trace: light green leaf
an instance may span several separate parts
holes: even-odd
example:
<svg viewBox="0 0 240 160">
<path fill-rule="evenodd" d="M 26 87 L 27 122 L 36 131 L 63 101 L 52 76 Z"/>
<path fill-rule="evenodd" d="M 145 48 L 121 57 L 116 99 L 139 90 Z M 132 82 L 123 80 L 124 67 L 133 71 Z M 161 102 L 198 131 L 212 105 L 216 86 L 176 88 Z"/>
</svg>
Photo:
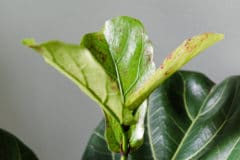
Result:
<svg viewBox="0 0 240 160">
<path fill-rule="evenodd" d="M 143 143 L 144 139 L 143 140 L 144 135 L 145 127 L 144 129 L 145 116 L 147 112 L 148 100 L 145 100 L 137 110 L 135 116 L 135 118 L 139 121 L 135 124 L 130 126 L 129 135 L 129 143 L 131 150 L 135 150 L 139 148 Z"/>
<path fill-rule="evenodd" d="M 205 33 L 193 37 L 184 41 L 180 46 L 176 49 L 166 58 L 162 64 L 148 80 L 139 88 L 133 92 L 126 101 L 126 106 L 132 109 L 136 108 L 140 104 L 151 94 L 154 89 L 162 83 L 170 76 L 179 69 L 190 60 L 204 50 L 215 43 L 223 39 L 224 36 L 222 34 L 212 33 Z"/>
<path fill-rule="evenodd" d="M 71 79 L 76 84 L 90 97 L 99 104 L 99 105 L 103 110 L 107 119 L 108 127 L 106 135 L 109 140 L 109 147 L 114 151 L 119 151 L 123 140 L 126 136 L 121 125 L 131 126 L 143 120 L 137 119 L 133 111 L 125 107 L 125 101 L 131 92 L 140 86 L 149 76 L 155 69 L 155 68 L 152 58 L 153 51 L 151 43 L 148 38 L 140 21 L 133 18 L 124 16 L 114 18 L 106 22 L 103 28 L 100 32 L 86 34 L 82 39 L 80 45 L 69 44 L 58 41 L 51 41 L 37 45 L 33 39 L 27 39 L 23 41 L 23 44 L 32 48 L 38 52 L 44 57 L 45 61 Z M 120 145 L 117 149 L 116 145 Z"/>
<path fill-rule="evenodd" d="M 145 80 L 152 74 L 155 69 L 154 64 L 152 60 L 153 49 L 150 41 L 148 38 L 140 21 L 129 17 L 124 17 L 115 18 L 106 22 L 101 32 L 87 34 L 83 38 L 81 45 L 88 49 L 92 52 L 94 56 L 102 65 L 105 69 L 108 74 L 115 80 L 118 85 L 119 91 L 121 93 L 121 97 L 123 105 L 125 105 L 125 100 L 129 97 L 133 90 L 140 87 Z M 123 124 L 131 124 L 133 120 L 133 116 L 129 110 L 129 113 L 126 107 L 123 116 Z"/>
<path fill-rule="evenodd" d="M 57 41 L 50 41 L 50 42 L 39 44 L 41 45 L 32 44 L 28 46 L 32 48 L 38 52 L 44 57 L 45 61 L 57 69 L 71 79 L 76 84 L 88 95 L 100 105 L 104 112 L 108 116 L 107 118 L 111 120 L 110 124 L 115 124 L 119 123 L 117 126 L 119 126 L 122 119 L 122 111 L 123 111 L 121 99 L 121 95 L 118 89 L 117 83 L 109 76 L 101 65 L 96 60 L 90 51 L 82 46 L 69 44 Z M 120 139 L 116 137 L 111 139 L 111 144 L 119 144 Z M 120 151 L 119 145 L 118 148 L 110 146 L 113 151 Z M 124 132 L 120 130 L 115 132 L 118 132 Z M 112 128 L 117 127 L 114 125 Z"/>
<path fill-rule="evenodd" d="M 62 42 L 56 41 L 50 41 L 50 42 L 39 44 L 41 45 L 32 44 L 28 46 L 32 48 L 38 52 L 44 57 L 45 61 L 57 69 L 68 77 L 74 82 L 88 95 L 93 99 L 101 106 L 102 106 L 103 110 L 109 114 L 113 112 L 112 116 L 113 114 L 119 122 L 122 114 L 122 105 L 120 100 L 120 96 L 121 96 L 117 87 L 117 83 L 107 75 L 104 69 L 95 59 L 90 51 L 78 45 L 67 44 Z"/>
<path fill-rule="evenodd" d="M 152 59 L 152 53 L 153 51 L 152 46 L 146 34 L 142 25 L 138 20 L 128 17 L 117 17 L 106 22 L 103 28 L 100 32 L 86 34 L 83 38 L 80 45 L 74 45 L 56 41 L 52 41 L 40 44 L 35 44 L 33 39 L 27 39 L 23 41 L 23 44 L 32 48 L 39 52 L 45 58 L 46 62 L 52 65 L 71 79 L 87 94 L 101 106 L 106 113 L 112 112 L 121 123 L 128 124 L 132 123 L 134 117 L 129 113 L 123 115 L 123 112 L 129 112 L 124 108 L 125 100 L 131 91 L 139 87 L 144 80 L 153 72 L 155 68 Z"/>
</svg>

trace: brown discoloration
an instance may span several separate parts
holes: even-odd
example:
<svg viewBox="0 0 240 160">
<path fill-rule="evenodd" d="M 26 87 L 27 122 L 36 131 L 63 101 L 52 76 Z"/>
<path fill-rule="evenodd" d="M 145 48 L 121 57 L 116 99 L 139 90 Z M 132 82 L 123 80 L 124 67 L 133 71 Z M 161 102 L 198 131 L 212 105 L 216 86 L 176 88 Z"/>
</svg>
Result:
<svg viewBox="0 0 240 160">
<path fill-rule="evenodd" d="M 188 38 L 187 40 L 188 44 L 192 39 L 190 38 Z"/>
<path fill-rule="evenodd" d="M 39 54 L 40 52 L 40 54 L 44 52 L 43 47 L 36 45 L 29 45 L 29 47 L 35 49 Z"/>
<path fill-rule="evenodd" d="M 196 44 L 192 44 L 192 41 L 194 41 L 190 38 L 186 40 L 184 44 L 184 49 L 188 51 L 188 53 L 191 53 L 192 50 L 197 47 Z M 202 41 L 202 39 L 199 40 Z"/>
<path fill-rule="evenodd" d="M 170 54 L 166 57 L 166 60 L 168 60 L 172 59 L 173 56 L 172 53 Z"/>
<path fill-rule="evenodd" d="M 122 28 L 120 28 L 116 30 L 117 32 L 122 33 L 123 32 Z"/>
<path fill-rule="evenodd" d="M 192 49 L 194 49 L 198 46 L 196 44 L 192 46 Z"/>
<path fill-rule="evenodd" d="M 186 40 L 184 45 L 185 47 L 189 46 L 190 42 L 191 44 L 192 39 L 190 38 Z"/>
<path fill-rule="evenodd" d="M 96 36 L 96 39 L 101 41 L 102 38 L 101 37 L 98 33 Z"/>
<path fill-rule="evenodd" d="M 120 147 L 120 155 L 122 156 L 126 156 L 127 157 L 131 150 L 130 146 L 127 147 L 127 151 L 125 152 L 124 153 L 123 144 L 121 142 Z"/>
<path fill-rule="evenodd" d="M 171 75 L 174 71 L 174 69 L 173 68 L 169 68 L 164 74 L 166 76 L 167 76 Z"/>
<path fill-rule="evenodd" d="M 115 48 L 115 52 L 116 54 L 120 54 L 121 52 L 121 51 L 120 47 L 116 47 L 118 48 Z"/>
<path fill-rule="evenodd" d="M 104 62 L 105 62 L 107 57 L 106 56 L 105 54 L 101 52 L 100 54 L 99 52 L 99 57 L 103 63 Z"/>
<path fill-rule="evenodd" d="M 202 37 L 200 39 L 201 43 L 202 42 L 208 38 L 210 34 L 213 34 L 209 32 L 206 33 L 204 33 Z"/>
<path fill-rule="evenodd" d="M 105 127 L 109 129 L 111 127 L 109 125 L 105 125 L 107 126 Z"/>
<path fill-rule="evenodd" d="M 114 82 L 112 82 L 111 85 L 111 89 L 114 91 L 118 91 L 119 89 L 118 90 L 118 85 Z"/>
<path fill-rule="evenodd" d="M 145 55 L 146 59 L 145 57 L 147 63 L 151 63 L 153 61 L 153 57 L 152 54 L 147 54 Z"/>
<path fill-rule="evenodd" d="M 160 66 L 160 69 L 164 69 L 164 65 L 162 63 Z"/>
<path fill-rule="evenodd" d="M 103 36 L 101 34 L 97 34 L 96 37 L 97 40 L 100 41 L 104 41 L 105 40 Z"/>
<path fill-rule="evenodd" d="M 170 73 L 170 71 L 167 71 L 163 74 L 166 76 L 168 76 Z"/>
<path fill-rule="evenodd" d="M 207 39 L 210 33 L 206 33 L 204 34 Z"/>
</svg>

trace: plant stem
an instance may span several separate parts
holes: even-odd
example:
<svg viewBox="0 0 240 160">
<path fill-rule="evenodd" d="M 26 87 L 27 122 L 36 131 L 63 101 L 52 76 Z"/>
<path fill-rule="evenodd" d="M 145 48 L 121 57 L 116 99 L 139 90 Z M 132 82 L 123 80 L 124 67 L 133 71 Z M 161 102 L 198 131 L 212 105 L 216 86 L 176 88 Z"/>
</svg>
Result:
<svg viewBox="0 0 240 160">
<path fill-rule="evenodd" d="M 123 137 L 122 151 L 121 156 L 121 160 L 127 160 L 128 158 L 128 139 L 126 134 L 124 134 Z"/>
<path fill-rule="evenodd" d="M 127 156 L 123 154 L 122 153 L 121 158 L 120 160 L 127 160 Z"/>
</svg>

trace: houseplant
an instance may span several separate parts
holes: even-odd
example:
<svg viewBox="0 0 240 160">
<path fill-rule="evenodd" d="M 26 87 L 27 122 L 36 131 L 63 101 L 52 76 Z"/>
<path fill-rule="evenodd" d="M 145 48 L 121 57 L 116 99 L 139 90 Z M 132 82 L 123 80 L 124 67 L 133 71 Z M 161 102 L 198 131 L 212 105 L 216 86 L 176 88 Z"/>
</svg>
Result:
<svg viewBox="0 0 240 160">
<path fill-rule="evenodd" d="M 156 69 L 152 59 L 153 49 L 141 23 L 133 18 L 124 16 L 114 18 L 106 22 L 103 28 L 100 32 L 85 34 L 79 46 L 58 41 L 51 41 L 37 45 L 33 39 L 25 39 L 23 43 L 40 53 L 44 57 L 45 61 L 54 67 L 68 77 L 76 84 L 100 106 L 105 116 L 105 120 L 99 124 L 91 138 L 82 159 L 156 159 L 217 159 L 219 155 L 227 159 L 228 157 L 233 158 L 238 154 L 239 128 L 237 125 L 239 114 L 239 84 L 240 78 L 237 76 L 229 78 L 217 85 L 200 73 L 183 71 L 173 74 L 189 60 L 205 49 L 223 38 L 223 34 L 211 33 L 206 33 L 195 36 L 185 41 L 171 54 L 166 58 L 161 66 Z M 168 78 L 173 75 L 169 80 Z"/>
</svg>

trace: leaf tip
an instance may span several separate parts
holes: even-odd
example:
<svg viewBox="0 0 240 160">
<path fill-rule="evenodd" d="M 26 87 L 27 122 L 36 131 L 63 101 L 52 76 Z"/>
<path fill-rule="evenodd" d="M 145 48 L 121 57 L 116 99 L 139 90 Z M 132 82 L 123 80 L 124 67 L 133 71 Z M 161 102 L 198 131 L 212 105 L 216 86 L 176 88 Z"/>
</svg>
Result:
<svg viewBox="0 0 240 160">
<path fill-rule="evenodd" d="M 224 34 L 220 33 L 215 33 L 216 37 L 219 41 L 224 39 Z"/>
<path fill-rule="evenodd" d="M 223 40 L 224 38 L 224 34 L 221 33 L 207 32 L 203 34 L 202 33 L 203 37 L 206 37 L 206 39 L 212 37 L 210 38 L 215 39 L 213 41 L 217 42 Z M 203 39 L 204 41 L 204 38 Z"/>
<path fill-rule="evenodd" d="M 29 47 L 36 45 L 35 39 L 31 38 L 27 38 L 22 40 L 22 44 Z"/>
</svg>

